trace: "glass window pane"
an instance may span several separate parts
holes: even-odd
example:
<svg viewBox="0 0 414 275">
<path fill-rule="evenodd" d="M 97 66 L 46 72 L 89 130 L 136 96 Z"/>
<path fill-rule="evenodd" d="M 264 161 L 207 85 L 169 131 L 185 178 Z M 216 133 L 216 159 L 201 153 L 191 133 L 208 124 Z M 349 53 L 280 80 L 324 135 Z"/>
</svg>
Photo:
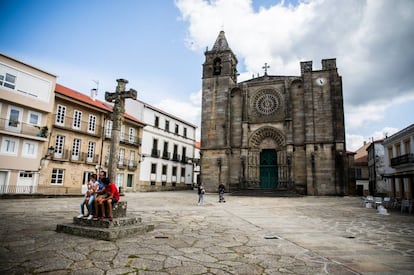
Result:
<svg viewBox="0 0 414 275">
<path fill-rule="evenodd" d="M 6 73 L 6 81 L 11 83 L 15 83 L 16 77 L 16 76 Z"/>
</svg>

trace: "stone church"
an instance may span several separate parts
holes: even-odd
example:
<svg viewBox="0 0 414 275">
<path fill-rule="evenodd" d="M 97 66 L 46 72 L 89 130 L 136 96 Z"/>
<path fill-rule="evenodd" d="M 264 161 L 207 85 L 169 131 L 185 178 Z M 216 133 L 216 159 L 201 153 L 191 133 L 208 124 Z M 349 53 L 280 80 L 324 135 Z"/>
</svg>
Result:
<svg viewBox="0 0 414 275">
<path fill-rule="evenodd" d="M 260 190 L 268 190 L 278 192 L 293 192 L 310 195 L 348 195 L 349 177 L 348 156 L 346 152 L 342 84 L 342 80 L 337 70 L 335 59 L 322 59 L 322 70 L 313 70 L 312 61 L 300 62 L 301 76 L 268 76 L 266 64 L 264 76 L 237 83 L 237 58 L 230 48 L 223 30 L 218 35 L 212 50 L 206 50 L 202 74 L 201 162 L 201 180 L 206 189 L 211 192 L 217 191 L 218 184 L 223 183 L 229 191 L 243 190 L 248 193 Z"/>
</svg>

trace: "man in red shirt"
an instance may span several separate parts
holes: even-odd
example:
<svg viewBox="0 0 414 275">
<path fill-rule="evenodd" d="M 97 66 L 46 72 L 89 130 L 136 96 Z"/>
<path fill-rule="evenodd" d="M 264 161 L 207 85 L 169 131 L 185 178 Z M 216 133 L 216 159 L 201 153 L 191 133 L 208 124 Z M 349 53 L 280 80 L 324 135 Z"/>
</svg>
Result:
<svg viewBox="0 0 414 275">
<path fill-rule="evenodd" d="M 98 202 L 101 212 L 103 216 L 101 218 L 105 217 L 105 207 L 104 203 L 106 202 L 108 206 L 108 212 L 106 217 L 108 217 L 110 222 L 111 220 L 112 222 L 112 205 L 119 201 L 120 197 L 119 192 L 117 186 L 113 183 L 110 182 L 109 178 L 103 178 L 102 181 L 104 183 L 105 193 L 106 193 L 104 197 L 100 200 Z"/>
</svg>

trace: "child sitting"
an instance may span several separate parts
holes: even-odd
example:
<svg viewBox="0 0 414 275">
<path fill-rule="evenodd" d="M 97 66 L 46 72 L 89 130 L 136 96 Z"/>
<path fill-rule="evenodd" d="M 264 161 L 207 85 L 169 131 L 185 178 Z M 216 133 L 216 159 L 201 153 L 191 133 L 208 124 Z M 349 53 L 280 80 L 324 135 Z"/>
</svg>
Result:
<svg viewBox="0 0 414 275">
<path fill-rule="evenodd" d="M 88 209 L 90 208 L 89 203 L 89 201 L 96 188 L 96 178 L 97 178 L 96 174 L 92 174 L 89 179 L 89 180 L 87 184 L 87 190 L 84 197 L 83 201 L 81 203 L 81 214 L 76 217 L 79 218 L 87 217 L 92 214 L 92 209 Z M 84 212 L 85 205 L 87 206 L 88 213 L 86 216 Z"/>
</svg>

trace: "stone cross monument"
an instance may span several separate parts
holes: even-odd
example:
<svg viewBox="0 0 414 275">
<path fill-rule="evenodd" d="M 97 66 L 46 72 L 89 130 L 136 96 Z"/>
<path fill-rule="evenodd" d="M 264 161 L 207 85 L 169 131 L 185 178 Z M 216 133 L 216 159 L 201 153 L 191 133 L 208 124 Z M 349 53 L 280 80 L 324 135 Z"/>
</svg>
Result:
<svg viewBox="0 0 414 275">
<path fill-rule="evenodd" d="M 112 128 L 110 148 L 110 152 L 108 168 L 108 176 L 112 182 L 116 182 L 117 167 L 119 160 L 120 131 L 123 119 L 123 115 L 125 111 L 125 98 L 137 99 L 137 91 L 133 89 L 128 90 L 130 91 L 125 91 L 125 87 L 128 81 L 124 79 L 117 79 L 118 84 L 114 93 L 106 92 L 105 95 L 105 100 L 109 102 L 114 103 L 113 110 L 111 118 L 113 123 L 112 124 Z"/>
</svg>

